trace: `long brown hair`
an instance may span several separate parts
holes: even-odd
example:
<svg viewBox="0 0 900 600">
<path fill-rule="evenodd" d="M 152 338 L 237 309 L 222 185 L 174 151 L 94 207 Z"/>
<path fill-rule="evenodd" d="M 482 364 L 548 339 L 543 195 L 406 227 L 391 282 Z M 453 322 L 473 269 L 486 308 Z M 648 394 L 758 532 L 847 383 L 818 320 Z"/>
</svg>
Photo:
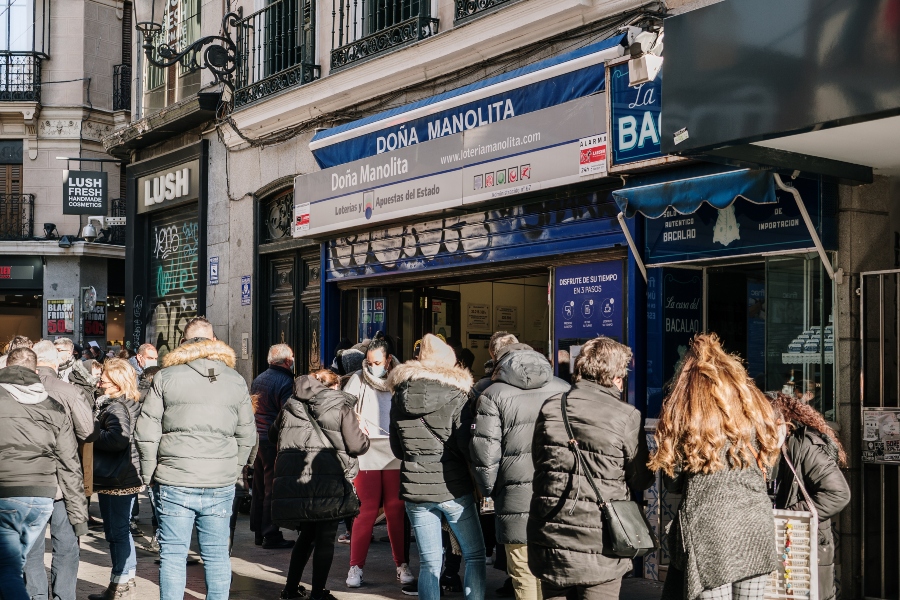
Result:
<svg viewBox="0 0 900 600">
<path fill-rule="evenodd" d="M 679 371 L 664 402 L 655 436 L 658 447 L 651 457 L 649 467 L 653 470 L 661 470 L 673 477 L 677 468 L 689 473 L 711 473 L 731 468 L 745 468 L 757 464 L 773 465 L 779 452 L 777 423 L 772 406 L 748 375 L 739 358 L 726 353 L 715 334 L 702 334 L 695 337 L 684 357 Z"/>
<path fill-rule="evenodd" d="M 844 450 L 836 434 L 820 413 L 811 406 L 794 397 L 786 395 L 780 392 L 768 392 L 767 396 L 776 411 L 790 428 L 795 424 L 804 425 L 813 429 L 830 440 L 836 446 L 838 466 L 846 466 L 847 458 Z"/>
</svg>

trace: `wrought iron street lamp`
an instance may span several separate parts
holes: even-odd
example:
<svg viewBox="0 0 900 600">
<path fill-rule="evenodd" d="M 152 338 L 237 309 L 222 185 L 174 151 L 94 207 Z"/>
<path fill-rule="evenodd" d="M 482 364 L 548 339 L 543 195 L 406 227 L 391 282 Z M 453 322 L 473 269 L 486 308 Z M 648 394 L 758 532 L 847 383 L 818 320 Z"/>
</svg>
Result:
<svg viewBox="0 0 900 600">
<path fill-rule="evenodd" d="M 232 77 L 237 65 L 237 47 L 229 34 L 229 29 L 236 26 L 241 14 L 234 12 L 226 13 L 222 22 L 221 35 L 201 37 L 180 50 L 177 41 L 166 40 L 163 25 L 166 19 L 166 5 L 171 0 L 136 0 L 134 4 L 136 29 L 142 33 L 145 55 L 150 64 L 160 68 L 166 68 L 180 63 L 187 71 L 195 71 L 202 68 L 209 69 L 217 81 L 222 83 L 233 91 L 234 87 Z M 202 51 L 202 65 L 198 59 Z"/>
</svg>

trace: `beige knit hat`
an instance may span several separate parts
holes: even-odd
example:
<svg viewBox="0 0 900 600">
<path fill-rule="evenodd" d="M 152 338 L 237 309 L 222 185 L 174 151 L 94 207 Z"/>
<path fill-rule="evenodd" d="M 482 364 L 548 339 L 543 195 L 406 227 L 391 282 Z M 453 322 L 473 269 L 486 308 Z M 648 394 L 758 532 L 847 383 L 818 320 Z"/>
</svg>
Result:
<svg viewBox="0 0 900 600">
<path fill-rule="evenodd" d="M 435 335 L 427 334 L 422 341 L 419 357 L 419 361 L 425 363 L 431 363 L 449 367 L 454 367 L 457 361 L 456 356 L 452 348 Z"/>
</svg>

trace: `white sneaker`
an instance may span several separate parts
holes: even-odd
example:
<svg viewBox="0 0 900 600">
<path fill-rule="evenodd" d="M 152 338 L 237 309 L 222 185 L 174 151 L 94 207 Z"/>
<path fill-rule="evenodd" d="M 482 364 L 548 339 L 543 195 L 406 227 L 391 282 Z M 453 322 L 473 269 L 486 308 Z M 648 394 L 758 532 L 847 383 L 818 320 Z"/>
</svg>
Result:
<svg viewBox="0 0 900 600">
<path fill-rule="evenodd" d="M 415 576 L 411 572 L 407 563 L 403 563 L 398 567 L 396 569 L 397 575 L 397 579 L 404 585 L 409 584 L 415 581 Z"/>
<path fill-rule="evenodd" d="M 359 567 L 354 565 L 350 567 L 346 581 L 347 586 L 351 588 L 359 588 L 363 580 L 363 570 Z"/>
</svg>

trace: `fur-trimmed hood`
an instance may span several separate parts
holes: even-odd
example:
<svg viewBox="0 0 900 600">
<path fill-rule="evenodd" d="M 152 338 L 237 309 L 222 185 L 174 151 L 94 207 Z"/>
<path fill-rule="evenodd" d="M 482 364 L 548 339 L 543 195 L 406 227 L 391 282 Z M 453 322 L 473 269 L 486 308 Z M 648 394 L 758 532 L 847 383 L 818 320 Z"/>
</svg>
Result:
<svg viewBox="0 0 900 600">
<path fill-rule="evenodd" d="M 390 373 L 388 379 L 388 385 L 390 389 L 395 391 L 398 386 L 406 381 L 431 380 L 443 385 L 457 388 L 468 394 L 474 383 L 471 373 L 467 370 L 459 367 L 448 367 L 442 364 L 430 362 L 423 362 L 411 360 L 396 367 Z"/>
<path fill-rule="evenodd" d="M 234 351 L 230 346 L 219 340 L 202 339 L 197 341 L 182 344 L 164 356 L 161 363 L 164 368 L 179 365 L 185 365 L 202 359 L 224 363 L 228 368 L 234 368 L 236 361 L 236 356 Z M 205 367 L 200 374 L 207 375 L 207 371 Z"/>
</svg>

